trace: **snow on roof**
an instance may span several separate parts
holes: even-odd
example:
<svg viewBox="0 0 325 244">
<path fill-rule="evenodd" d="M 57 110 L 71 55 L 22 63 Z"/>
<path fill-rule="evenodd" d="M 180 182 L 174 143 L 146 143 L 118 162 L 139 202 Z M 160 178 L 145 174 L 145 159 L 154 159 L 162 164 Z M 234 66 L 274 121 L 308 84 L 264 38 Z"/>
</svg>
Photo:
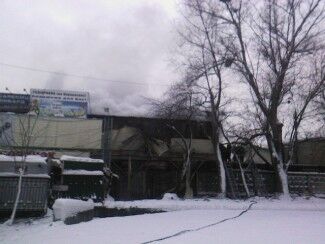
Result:
<svg viewBox="0 0 325 244">
<path fill-rule="evenodd" d="M 62 174 L 65 175 L 103 175 L 105 174 L 101 171 L 96 171 L 80 170 L 64 170 Z"/>
<path fill-rule="evenodd" d="M 23 178 L 43 178 L 50 179 L 50 176 L 46 174 L 25 174 L 24 173 Z M 0 177 L 19 177 L 19 174 L 18 173 L 4 172 L 0 172 Z"/>
<path fill-rule="evenodd" d="M 42 157 L 38 155 L 27 155 L 26 157 L 20 156 L 9 156 L 0 154 L 0 162 L 9 162 L 7 161 L 14 162 L 20 162 L 25 161 L 27 163 L 41 163 L 46 164 L 46 157 Z"/>
<path fill-rule="evenodd" d="M 60 159 L 62 161 L 72 161 L 79 162 L 96 163 L 103 163 L 105 162 L 101 159 L 94 159 L 86 157 L 78 157 L 72 156 L 62 155 Z"/>
</svg>

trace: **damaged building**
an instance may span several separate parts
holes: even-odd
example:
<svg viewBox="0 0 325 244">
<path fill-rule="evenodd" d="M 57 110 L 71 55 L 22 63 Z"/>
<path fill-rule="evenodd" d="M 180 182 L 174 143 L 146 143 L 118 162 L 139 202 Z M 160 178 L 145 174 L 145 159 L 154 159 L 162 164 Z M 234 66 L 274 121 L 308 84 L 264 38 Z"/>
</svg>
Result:
<svg viewBox="0 0 325 244">
<path fill-rule="evenodd" d="M 211 137 L 211 130 L 209 121 L 200 121 L 170 120 L 154 118 L 118 116 L 102 116 L 92 115 L 85 119 L 46 117 L 37 117 L 24 114 L 13 114 L 3 113 L 0 117 L 2 127 L 0 144 L 2 153 L 9 154 L 14 153 L 16 147 L 21 144 L 22 122 L 35 124 L 35 128 L 28 146 L 28 154 L 43 154 L 54 153 L 54 158 L 59 158 L 63 155 L 82 157 L 101 158 L 113 172 L 119 176 L 114 178 L 111 187 L 110 194 L 117 199 L 130 199 L 159 198 L 166 192 L 172 192 L 181 186 L 179 181 L 185 154 L 184 147 L 181 136 L 187 141 L 192 137 L 191 172 L 191 183 L 195 196 L 215 196 L 218 188 L 217 167 Z M 299 161 L 289 168 L 289 183 L 298 187 L 291 187 L 292 191 L 300 193 L 311 192 L 325 192 L 325 180 L 324 140 L 320 139 L 298 142 Z M 273 191 L 274 181 L 272 170 L 258 155 L 254 154 L 251 159 L 243 164 L 247 184 L 251 195 L 264 195 Z M 223 156 L 226 162 L 228 190 L 234 198 L 244 194 L 244 188 L 238 164 L 229 162 L 229 152 L 226 146 L 222 148 Z M 266 159 L 270 156 L 266 149 L 259 148 L 260 153 Z M 292 170 L 298 174 L 293 175 Z M 29 116 L 29 120 L 25 119 Z"/>
</svg>

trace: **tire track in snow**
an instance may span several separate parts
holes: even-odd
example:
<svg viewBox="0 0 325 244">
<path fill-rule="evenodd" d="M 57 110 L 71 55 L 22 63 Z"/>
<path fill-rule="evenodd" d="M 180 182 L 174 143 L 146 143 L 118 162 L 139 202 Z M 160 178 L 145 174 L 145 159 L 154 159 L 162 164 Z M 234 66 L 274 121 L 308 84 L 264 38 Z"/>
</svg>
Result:
<svg viewBox="0 0 325 244">
<path fill-rule="evenodd" d="M 237 215 L 233 217 L 227 218 L 211 224 L 203 226 L 197 228 L 184 230 L 171 235 L 148 241 L 141 243 L 142 244 L 147 244 L 155 242 L 161 241 L 175 237 L 191 232 L 194 232 L 214 226 L 225 222 L 231 220 L 235 219 L 241 216 L 250 210 L 253 205 L 257 203 L 256 201 L 252 201 L 248 208 L 247 208 Z"/>
</svg>

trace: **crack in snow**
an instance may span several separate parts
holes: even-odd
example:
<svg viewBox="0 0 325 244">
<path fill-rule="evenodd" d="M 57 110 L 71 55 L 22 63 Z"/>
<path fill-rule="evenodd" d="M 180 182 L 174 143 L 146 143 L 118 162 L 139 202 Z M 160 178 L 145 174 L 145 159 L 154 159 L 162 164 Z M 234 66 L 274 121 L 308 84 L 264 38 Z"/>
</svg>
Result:
<svg viewBox="0 0 325 244">
<path fill-rule="evenodd" d="M 174 234 L 156 239 L 148 241 L 147 241 L 140 244 L 147 244 L 155 242 L 161 241 L 175 237 L 182 235 L 189 232 L 194 232 L 214 226 L 225 222 L 230 220 L 235 219 L 241 216 L 245 213 L 249 211 L 253 205 L 257 203 L 256 201 L 252 201 L 250 205 L 247 208 L 237 215 L 233 217 L 227 218 L 214 223 L 196 228 L 192 229 L 183 230 Z"/>
</svg>

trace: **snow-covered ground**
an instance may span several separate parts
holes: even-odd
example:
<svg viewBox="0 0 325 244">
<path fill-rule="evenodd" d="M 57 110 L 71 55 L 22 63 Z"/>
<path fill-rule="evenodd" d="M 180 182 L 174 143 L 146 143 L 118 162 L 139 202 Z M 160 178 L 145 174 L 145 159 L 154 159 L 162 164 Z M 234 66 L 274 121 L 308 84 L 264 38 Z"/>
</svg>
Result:
<svg viewBox="0 0 325 244">
<path fill-rule="evenodd" d="M 325 200 L 312 198 L 308 200 L 298 199 L 291 201 L 283 201 L 255 199 L 257 203 L 253 205 L 252 209 L 237 218 L 231 218 L 237 216 L 253 202 L 249 201 L 212 200 L 208 201 L 200 200 L 182 201 L 176 200 L 151 200 L 128 202 L 107 202 L 106 205 L 147 207 L 151 204 L 153 208 L 159 205 L 165 209 L 178 210 L 162 213 L 139 215 L 135 216 L 95 219 L 89 222 L 72 225 L 65 225 L 62 221 L 52 222 L 51 212 L 45 218 L 28 222 L 22 221 L 14 226 L 0 225 L 0 243 L 84 243 L 145 243 L 155 240 L 159 243 L 270 243 L 325 243 Z M 169 236 L 173 236 L 163 240 L 158 240 Z M 229 218 L 228 220 L 217 224 L 221 221 Z"/>
</svg>

